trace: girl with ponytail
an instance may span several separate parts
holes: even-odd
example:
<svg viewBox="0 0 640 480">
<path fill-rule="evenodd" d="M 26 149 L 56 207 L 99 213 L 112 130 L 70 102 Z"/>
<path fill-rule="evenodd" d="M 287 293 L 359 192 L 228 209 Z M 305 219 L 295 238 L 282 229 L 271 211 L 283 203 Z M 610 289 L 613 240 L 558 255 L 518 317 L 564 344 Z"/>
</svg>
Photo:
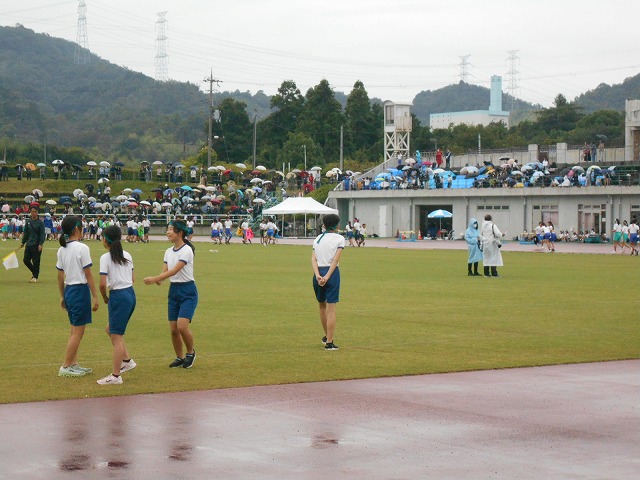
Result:
<svg viewBox="0 0 640 480">
<path fill-rule="evenodd" d="M 175 360 L 170 363 L 169 367 L 191 368 L 196 358 L 193 336 L 190 330 L 190 324 L 193 318 L 198 301 L 198 293 L 194 279 L 194 254 L 195 248 L 187 238 L 189 233 L 187 226 L 183 220 L 175 220 L 169 223 L 166 234 L 173 246 L 167 249 L 165 253 L 162 271 L 159 275 L 144 278 L 144 284 L 149 285 L 154 284 L 161 285 L 165 279 L 170 278 L 170 286 L 168 296 L 168 318 L 172 343 L 176 356 Z"/>
<path fill-rule="evenodd" d="M 111 374 L 97 381 L 101 385 L 123 384 L 121 374 L 136 367 L 136 363 L 129 355 L 123 337 L 128 323 L 136 306 L 136 296 L 133 288 L 134 278 L 134 273 L 132 256 L 123 249 L 121 241 L 122 233 L 120 227 L 112 225 L 105 228 L 102 233 L 102 245 L 109 251 L 100 257 L 100 283 L 99 288 L 104 301 L 108 306 L 109 317 L 106 332 L 110 337 L 113 348 L 113 369 Z"/>
<path fill-rule="evenodd" d="M 82 243 L 83 228 L 81 218 L 68 214 L 63 220 L 61 226 L 60 247 L 57 254 L 58 285 L 61 297 L 60 306 L 67 311 L 71 327 L 70 337 L 67 344 L 64 363 L 59 370 L 58 376 L 75 377 L 81 376 L 93 372 L 91 368 L 81 367 L 77 362 L 79 344 L 83 337 L 86 325 L 92 322 L 92 311 L 98 311 L 98 299 L 94 281 L 91 271 L 92 264 L 89 247 Z"/>
</svg>

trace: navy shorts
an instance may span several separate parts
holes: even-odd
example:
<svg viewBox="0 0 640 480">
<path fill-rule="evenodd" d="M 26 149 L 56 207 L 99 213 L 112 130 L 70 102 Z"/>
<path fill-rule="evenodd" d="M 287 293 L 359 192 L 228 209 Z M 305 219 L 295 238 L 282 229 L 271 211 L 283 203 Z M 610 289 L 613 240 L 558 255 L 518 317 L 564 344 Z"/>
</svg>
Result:
<svg viewBox="0 0 640 480">
<path fill-rule="evenodd" d="M 109 298 L 108 306 L 109 322 L 109 334 L 124 335 L 127 325 L 136 306 L 136 296 L 132 287 L 109 291 Z"/>
<path fill-rule="evenodd" d="M 91 293 L 88 284 L 75 284 L 73 285 L 67 285 L 64 290 L 64 299 L 70 323 L 74 326 L 81 326 L 92 323 L 92 310 Z"/>
<path fill-rule="evenodd" d="M 180 318 L 186 318 L 192 321 L 198 302 L 198 292 L 194 281 L 189 282 L 175 282 L 170 284 L 168 299 L 168 321 L 176 321 Z"/>
<path fill-rule="evenodd" d="M 337 266 L 328 281 L 323 287 L 319 285 L 315 276 L 313 276 L 313 286 L 317 301 L 320 303 L 339 303 L 340 275 L 339 269 Z M 319 273 L 323 276 L 327 273 L 330 267 L 319 267 Z"/>
<path fill-rule="evenodd" d="M 630 243 L 634 244 L 638 243 L 638 234 L 636 234 L 632 233 L 631 235 L 630 233 Z"/>
</svg>

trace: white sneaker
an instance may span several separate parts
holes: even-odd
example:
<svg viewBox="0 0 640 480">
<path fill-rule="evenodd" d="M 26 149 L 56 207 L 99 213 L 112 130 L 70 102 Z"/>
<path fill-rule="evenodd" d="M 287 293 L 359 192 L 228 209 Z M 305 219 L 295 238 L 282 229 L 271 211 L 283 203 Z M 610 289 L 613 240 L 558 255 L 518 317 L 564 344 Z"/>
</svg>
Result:
<svg viewBox="0 0 640 480">
<path fill-rule="evenodd" d="M 123 381 L 121 376 L 116 377 L 112 374 L 109 374 L 109 375 L 99 380 L 97 380 L 97 384 L 102 385 L 110 385 L 123 384 Z"/>
<path fill-rule="evenodd" d="M 31 283 L 37 283 L 38 281 L 38 279 L 34 277 L 33 277 L 28 281 Z"/>
<path fill-rule="evenodd" d="M 69 377 L 76 377 L 83 376 L 87 373 L 77 370 L 73 369 L 72 366 L 67 367 L 61 366 L 59 370 L 58 376 Z"/>
<path fill-rule="evenodd" d="M 120 369 L 120 373 L 123 373 L 133 369 L 137 366 L 136 362 L 132 359 L 131 358 L 129 362 L 122 362 L 121 365 Z"/>
</svg>

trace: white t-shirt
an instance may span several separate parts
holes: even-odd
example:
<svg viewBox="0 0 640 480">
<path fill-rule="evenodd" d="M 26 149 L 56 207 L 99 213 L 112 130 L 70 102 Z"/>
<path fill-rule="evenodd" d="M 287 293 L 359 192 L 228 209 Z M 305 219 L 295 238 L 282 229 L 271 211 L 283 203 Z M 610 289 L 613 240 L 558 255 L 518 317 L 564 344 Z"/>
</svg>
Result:
<svg viewBox="0 0 640 480">
<path fill-rule="evenodd" d="M 69 241 L 66 246 L 58 248 L 57 257 L 56 268 L 65 273 L 65 285 L 87 284 L 87 280 L 84 272 L 84 268 L 91 267 L 92 263 L 90 255 L 90 250 L 88 246 L 78 241 Z"/>
<path fill-rule="evenodd" d="M 326 232 L 316 237 L 313 243 L 313 249 L 315 252 L 317 263 L 319 267 L 329 267 L 331 264 L 338 250 L 345 247 L 345 240 L 343 236 L 332 232 Z"/>
<path fill-rule="evenodd" d="M 231 229 L 233 222 L 230 220 L 225 220 L 224 225 L 225 229 Z"/>
<path fill-rule="evenodd" d="M 165 251 L 164 261 L 167 265 L 169 271 L 176 266 L 178 262 L 182 262 L 186 265 L 175 275 L 169 278 L 172 283 L 182 283 L 192 281 L 194 281 L 194 271 L 193 267 L 194 255 L 193 251 L 189 245 L 184 244 L 180 249 L 176 250 L 172 246 Z"/>
<path fill-rule="evenodd" d="M 129 262 L 123 266 L 112 261 L 110 253 L 108 252 L 102 255 L 100 259 L 100 275 L 107 275 L 107 285 L 109 290 L 117 290 L 131 287 L 133 284 L 133 263 L 131 255 L 124 250 L 123 255 Z"/>
</svg>

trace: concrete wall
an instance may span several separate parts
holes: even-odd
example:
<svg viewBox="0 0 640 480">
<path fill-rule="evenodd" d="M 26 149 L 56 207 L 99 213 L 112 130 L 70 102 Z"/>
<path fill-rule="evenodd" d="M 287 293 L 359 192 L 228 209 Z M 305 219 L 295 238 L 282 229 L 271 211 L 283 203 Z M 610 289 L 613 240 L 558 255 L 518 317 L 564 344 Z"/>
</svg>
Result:
<svg viewBox="0 0 640 480">
<path fill-rule="evenodd" d="M 557 230 L 579 229 L 579 205 L 606 205 L 606 231 L 610 233 L 614 218 L 630 219 L 633 213 L 640 217 L 640 186 L 622 186 L 594 187 L 548 188 L 532 187 L 524 189 L 512 188 L 449 190 L 341 191 L 331 192 L 328 204 L 339 210 L 343 221 L 356 217 L 367 224 L 367 233 L 388 236 L 390 230 L 393 237 L 397 231 L 419 231 L 421 206 L 423 211 L 447 207 L 453 214 L 452 223 L 456 238 L 463 234 L 471 218 L 481 219 L 487 214 L 491 214 L 501 229 L 511 237 L 515 237 L 525 231 L 531 231 L 541 219 L 541 206 L 554 206 L 554 223 Z"/>
</svg>

